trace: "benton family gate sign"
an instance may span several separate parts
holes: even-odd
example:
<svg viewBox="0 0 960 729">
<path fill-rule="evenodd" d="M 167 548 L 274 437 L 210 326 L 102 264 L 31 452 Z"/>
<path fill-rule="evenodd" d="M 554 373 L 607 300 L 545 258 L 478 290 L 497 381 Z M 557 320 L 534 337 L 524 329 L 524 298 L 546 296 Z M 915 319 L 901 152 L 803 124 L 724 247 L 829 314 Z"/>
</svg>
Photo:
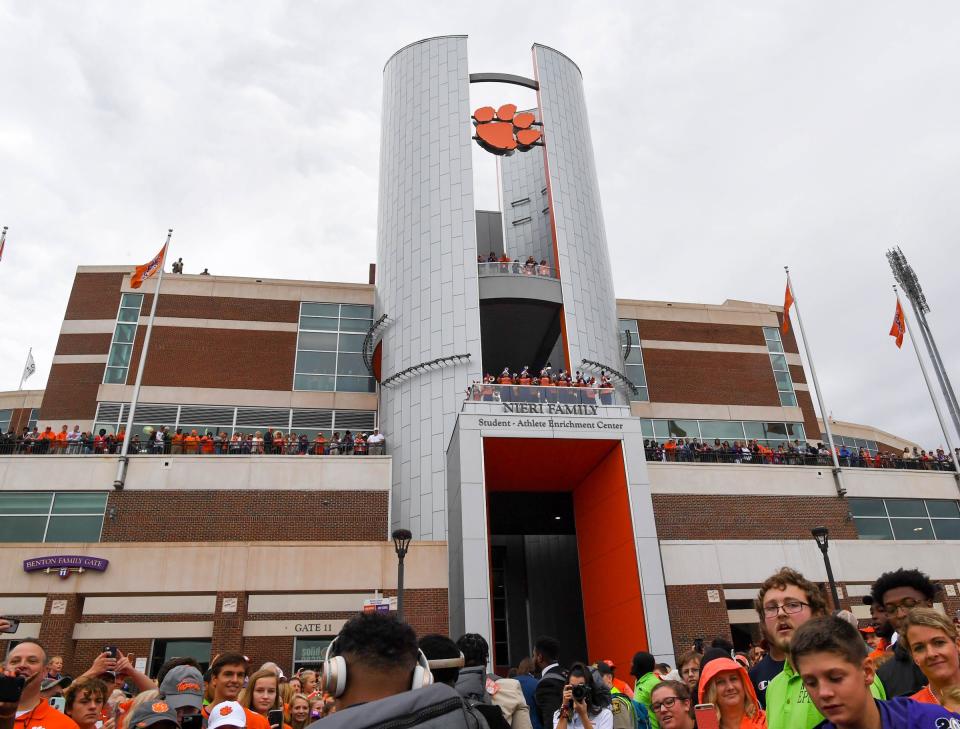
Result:
<svg viewBox="0 0 960 729">
<path fill-rule="evenodd" d="M 23 561 L 23 570 L 28 573 L 42 571 L 48 574 L 56 572 L 61 578 L 66 579 L 71 572 L 82 573 L 88 570 L 104 572 L 110 563 L 107 559 L 87 556 L 73 555 L 62 555 L 34 558 Z"/>
</svg>

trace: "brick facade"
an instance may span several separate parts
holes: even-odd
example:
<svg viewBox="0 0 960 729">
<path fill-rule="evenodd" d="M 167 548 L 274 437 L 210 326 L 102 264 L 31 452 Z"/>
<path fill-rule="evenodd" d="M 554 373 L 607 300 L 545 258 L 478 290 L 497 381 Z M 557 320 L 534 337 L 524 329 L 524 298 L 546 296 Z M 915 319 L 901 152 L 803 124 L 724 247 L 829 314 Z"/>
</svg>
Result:
<svg viewBox="0 0 960 729">
<path fill-rule="evenodd" d="M 124 276 L 124 272 L 84 273 L 77 272 L 68 300 L 64 320 L 77 320 L 116 319 L 121 297 L 120 289 Z"/>
<path fill-rule="evenodd" d="M 38 637 L 45 646 L 48 656 L 59 655 L 63 657 L 65 665 L 74 665 L 78 662 L 74 655 L 75 645 L 73 638 L 74 625 L 81 618 L 83 607 L 83 596 L 68 593 L 62 594 L 51 593 L 47 596 L 44 612 Z M 61 614 L 59 610 L 54 615 L 54 608 L 65 603 L 65 609 Z"/>
<path fill-rule="evenodd" d="M 649 348 L 643 351 L 643 355 L 650 398 L 651 402 L 696 403 L 726 405 L 780 406 L 780 402 L 769 357 L 765 354 L 755 353 L 692 351 Z"/>
<path fill-rule="evenodd" d="M 258 299 L 231 297 L 182 295 L 169 294 L 162 291 L 157 310 L 157 317 L 193 318 L 219 320 L 298 323 L 299 318 L 299 301 Z M 153 294 L 145 294 L 142 309 L 144 315 L 148 314 L 152 305 Z"/>
<path fill-rule="evenodd" d="M 387 491 L 219 491 L 215 495 L 208 491 L 178 490 L 175 499 L 165 492 L 126 490 L 110 492 L 106 511 L 116 508 L 116 519 L 105 518 L 101 542 L 298 541 L 380 541 L 386 538 L 388 531 L 387 517 L 389 496 Z"/>
<path fill-rule="evenodd" d="M 731 640 L 731 634 L 727 611 L 721 584 L 713 585 L 667 585 L 666 590 L 675 654 L 678 656 L 691 649 L 695 638 L 704 638 L 707 644 L 714 638 L 719 636 Z M 707 595 L 708 590 L 718 590 L 721 599 L 717 602 L 710 602 Z"/>
<path fill-rule="evenodd" d="M 52 364 L 40 411 L 39 420 L 56 421 L 60 420 L 69 425 L 78 420 L 92 420 L 96 413 L 96 401 L 98 389 L 103 380 L 105 364 L 101 363 L 88 363 L 84 364 Z"/>
<path fill-rule="evenodd" d="M 113 333 L 85 333 L 83 334 L 60 334 L 55 351 L 55 355 L 74 355 L 109 354 Z"/>
<path fill-rule="evenodd" d="M 705 322 L 662 320 L 638 320 L 638 328 L 642 344 L 643 340 L 652 340 L 766 346 L 762 327 L 747 325 L 734 325 Z"/>
<path fill-rule="evenodd" d="M 157 386 L 270 390 L 288 391 L 292 390 L 297 332 L 196 328 L 154 326 L 142 384 Z M 134 384 L 146 327 L 141 325 L 137 331 L 127 382 Z"/>
<path fill-rule="evenodd" d="M 713 538 L 736 539 L 809 539 L 811 527 L 827 526 L 833 539 L 858 539 L 856 530 L 848 515 L 849 507 L 846 500 L 838 497 L 750 496 L 747 502 L 740 496 L 721 496 L 693 494 L 652 494 L 658 537 L 662 540 Z"/>
</svg>

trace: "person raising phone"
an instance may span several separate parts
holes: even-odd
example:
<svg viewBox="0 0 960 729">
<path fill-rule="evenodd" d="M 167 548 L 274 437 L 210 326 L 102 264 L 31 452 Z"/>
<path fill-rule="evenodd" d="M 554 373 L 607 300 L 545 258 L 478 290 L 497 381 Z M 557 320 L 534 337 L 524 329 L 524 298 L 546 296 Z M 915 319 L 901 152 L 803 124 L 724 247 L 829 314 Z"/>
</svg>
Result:
<svg viewBox="0 0 960 729">
<path fill-rule="evenodd" d="M 610 709 L 597 706 L 593 703 L 595 696 L 595 687 L 590 669 L 580 663 L 574 663 L 570 668 L 567 683 L 563 688 L 561 708 L 553 714 L 553 729 L 613 729 L 613 716 Z"/>
</svg>

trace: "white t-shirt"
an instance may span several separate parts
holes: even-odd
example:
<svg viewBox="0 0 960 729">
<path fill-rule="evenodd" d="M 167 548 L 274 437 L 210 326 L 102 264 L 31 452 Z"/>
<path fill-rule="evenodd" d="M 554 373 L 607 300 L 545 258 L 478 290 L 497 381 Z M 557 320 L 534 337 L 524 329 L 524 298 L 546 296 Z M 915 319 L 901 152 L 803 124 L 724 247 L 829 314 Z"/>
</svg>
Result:
<svg viewBox="0 0 960 729">
<path fill-rule="evenodd" d="M 613 716 L 610 709 L 604 708 L 595 716 L 590 719 L 594 729 L 613 729 Z M 574 710 L 572 718 L 568 719 L 567 726 L 572 729 L 583 729 L 584 726 L 578 713 Z M 560 712 L 559 710 L 554 713 L 553 722 L 554 729 L 558 726 Z"/>
<path fill-rule="evenodd" d="M 381 433 L 377 434 L 372 434 L 367 438 L 367 442 L 373 444 L 383 443 L 385 440 L 385 436 Z"/>
</svg>

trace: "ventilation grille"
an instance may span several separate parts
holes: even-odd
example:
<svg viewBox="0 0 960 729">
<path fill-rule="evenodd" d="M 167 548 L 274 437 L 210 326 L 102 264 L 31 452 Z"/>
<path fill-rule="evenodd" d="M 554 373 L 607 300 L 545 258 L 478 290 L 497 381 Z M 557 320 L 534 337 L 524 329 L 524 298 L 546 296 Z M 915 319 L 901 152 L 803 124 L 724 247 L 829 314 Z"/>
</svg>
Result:
<svg viewBox="0 0 960 729">
<path fill-rule="evenodd" d="M 307 428 L 309 429 L 330 430 L 333 425 L 333 411 L 329 410 L 294 410 L 292 418 L 292 428 L 297 429 Z"/>
<path fill-rule="evenodd" d="M 261 408 L 238 408 L 236 422 L 237 426 L 268 426 L 273 428 L 280 427 L 286 429 L 289 419 L 289 409 Z"/>
<path fill-rule="evenodd" d="M 335 427 L 339 430 L 343 430 L 347 429 L 364 431 L 371 430 L 375 427 L 375 411 L 357 411 L 341 410 L 336 412 Z"/>
</svg>

